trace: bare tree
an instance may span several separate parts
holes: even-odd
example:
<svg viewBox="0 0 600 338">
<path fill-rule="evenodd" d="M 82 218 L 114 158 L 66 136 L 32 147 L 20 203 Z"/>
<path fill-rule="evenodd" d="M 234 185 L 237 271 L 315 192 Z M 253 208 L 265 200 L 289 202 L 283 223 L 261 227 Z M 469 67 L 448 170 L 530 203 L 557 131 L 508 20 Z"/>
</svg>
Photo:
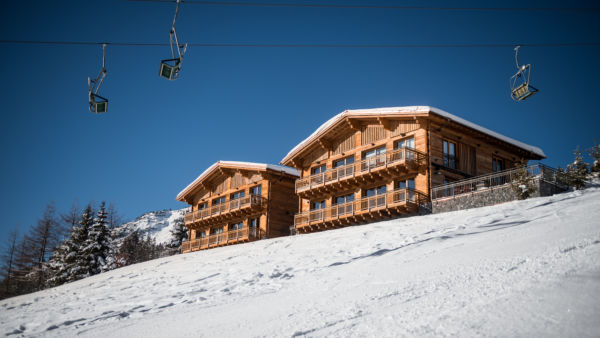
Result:
<svg viewBox="0 0 600 338">
<path fill-rule="evenodd" d="M 28 242 L 27 246 L 32 255 L 32 265 L 37 276 L 36 287 L 40 290 L 43 286 L 45 281 L 44 264 L 50 257 L 53 251 L 57 246 L 62 236 L 62 230 L 56 214 L 56 209 L 53 202 L 50 202 L 47 206 L 41 219 L 40 218 L 35 226 L 31 228 L 29 235 L 27 236 Z"/>
<path fill-rule="evenodd" d="M 17 254 L 17 245 L 18 229 L 16 225 L 13 230 L 9 232 L 9 234 L 4 244 L 0 258 L 1 260 L 1 269 L 0 274 L 3 278 L 2 282 L 4 285 L 4 294 L 0 298 L 10 297 L 14 292 L 13 281 L 15 262 Z"/>
<path fill-rule="evenodd" d="M 106 211 L 107 211 L 107 225 L 109 229 L 113 229 L 123 223 L 123 219 L 119 213 L 114 203 L 110 202 Z"/>
<path fill-rule="evenodd" d="M 63 237 L 69 234 L 72 228 L 78 225 L 80 220 L 80 216 L 82 211 L 79 205 L 77 200 L 75 200 L 72 205 L 70 209 L 66 212 L 61 214 L 60 218 L 63 223 L 65 227 Z"/>
</svg>

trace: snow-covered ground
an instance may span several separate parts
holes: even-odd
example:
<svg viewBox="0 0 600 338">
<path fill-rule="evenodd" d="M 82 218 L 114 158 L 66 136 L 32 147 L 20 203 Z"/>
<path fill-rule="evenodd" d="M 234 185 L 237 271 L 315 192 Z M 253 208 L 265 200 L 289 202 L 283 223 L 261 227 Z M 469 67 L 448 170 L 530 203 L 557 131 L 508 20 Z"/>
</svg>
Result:
<svg viewBox="0 0 600 338">
<path fill-rule="evenodd" d="M 114 232 L 117 240 L 116 244 L 119 245 L 123 239 L 132 233 L 137 230 L 139 235 L 143 238 L 149 236 L 155 239 L 157 243 L 168 243 L 171 239 L 171 231 L 174 227 L 176 220 L 183 217 L 184 213 L 189 208 L 182 208 L 184 209 L 155 211 L 149 212 L 141 216 L 130 222 L 125 223 L 115 228 Z"/>
<path fill-rule="evenodd" d="M 600 187 L 472 210 L 395 220 L 319 233 L 268 240 L 169 257 L 126 267 L 63 286 L 5 300 L 0 302 L 0 334 L 33 336 L 148 337 L 207 336 L 321 336 L 348 337 L 446 336 L 599 337 L 600 330 Z"/>
</svg>

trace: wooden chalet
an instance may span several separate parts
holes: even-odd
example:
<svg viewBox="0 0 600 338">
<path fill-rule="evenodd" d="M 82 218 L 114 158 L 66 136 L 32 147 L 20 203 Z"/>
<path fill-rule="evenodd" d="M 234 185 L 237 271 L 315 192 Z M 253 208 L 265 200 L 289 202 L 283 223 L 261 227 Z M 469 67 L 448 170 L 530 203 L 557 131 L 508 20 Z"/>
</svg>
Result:
<svg viewBox="0 0 600 338">
<path fill-rule="evenodd" d="M 308 138 L 291 150 L 280 163 L 300 170 L 301 176 L 295 181 L 295 191 L 299 198 L 299 210 L 294 219 L 294 227 L 297 232 L 303 233 L 368 222 L 384 218 L 416 213 L 421 206 L 430 202 L 429 193 L 432 186 L 515 167 L 521 160 L 538 160 L 546 157 L 541 149 L 520 142 L 484 128 L 437 108 L 424 106 L 412 106 L 344 111 L 327 121 Z"/>
<path fill-rule="evenodd" d="M 289 235 L 289 225 L 293 223 L 294 214 L 298 211 L 297 198 L 294 192 L 294 184 L 299 175 L 297 170 L 282 166 L 243 162 L 219 161 L 211 166 L 181 192 L 177 196 L 177 200 L 191 204 L 191 211 L 184 216 L 184 224 L 189 230 L 189 240 L 183 243 L 181 252 L 187 252 L 256 240 L 262 238 Z"/>
</svg>

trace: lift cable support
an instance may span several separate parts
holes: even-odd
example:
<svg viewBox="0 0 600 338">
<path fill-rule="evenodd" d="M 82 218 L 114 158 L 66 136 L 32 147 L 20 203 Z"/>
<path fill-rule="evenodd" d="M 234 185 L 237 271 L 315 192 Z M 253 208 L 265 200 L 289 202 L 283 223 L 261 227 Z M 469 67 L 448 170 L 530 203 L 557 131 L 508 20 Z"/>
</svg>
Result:
<svg viewBox="0 0 600 338">
<path fill-rule="evenodd" d="M 175 26 L 181 0 L 176 0 L 176 9 L 172 25 L 169 36 L 170 38 L 170 45 L 172 58 L 170 59 L 161 60 L 161 63 L 159 72 L 159 76 L 163 77 L 170 80 L 175 80 L 178 76 L 181 66 L 182 61 L 187 48 L 188 44 L 180 45 L 178 41 L 177 32 L 176 34 Z M 177 55 L 176 57 L 175 50 L 177 50 Z"/>
<path fill-rule="evenodd" d="M 519 66 L 518 54 L 520 46 L 516 46 L 514 50 L 515 50 L 515 56 L 516 66 L 518 70 L 516 74 L 512 76 L 510 80 L 511 88 L 511 98 L 515 101 L 522 101 L 530 97 L 539 91 L 537 89 L 530 85 L 531 68 L 531 64 L 523 65 Z"/>
<path fill-rule="evenodd" d="M 102 96 L 98 95 L 98 93 L 106 75 L 106 69 L 105 65 L 106 55 L 106 45 L 104 42 L 102 45 L 103 52 L 102 63 L 102 67 L 97 77 L 93 80 L 88 76 L 89 111 L 93 113 L 98 114 L 107 112 L 108 100 Z"/>
</svg>

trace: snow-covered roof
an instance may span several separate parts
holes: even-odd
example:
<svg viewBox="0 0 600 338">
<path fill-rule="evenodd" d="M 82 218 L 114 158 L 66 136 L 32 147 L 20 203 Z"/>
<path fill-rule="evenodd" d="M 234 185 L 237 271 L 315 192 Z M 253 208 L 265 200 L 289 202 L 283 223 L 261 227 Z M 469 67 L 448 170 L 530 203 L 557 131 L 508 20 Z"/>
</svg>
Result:
<svg viewBox="0 0 600 338">
<path fill-rule="evenodd" d="M 176 199 L 183 202 L 183 197 L 197 186 L 198 184 L 218 167 L 237 168 L 241 169 L 254 170 L 271 170 L 285 173 L 294 176 L 299 177 L 300 175 L 299 171 L 293 168 L 285 166 L 269 164 L 257 163 L 250 162 L 230 161 L 218 161 L 212 165 L 208 168 L 197 178 L 185 188 L 177 195 Z"/>
<path fill-rule="evenodd" d="M 280 163 L 285 163 L 304 148 L 324 134 L 338 122 L 347 117 L 373 117 L 391 115 L 404 115 L 425 114 L 432 113 L 449 119 L 457 123 L 491 136 L 545 158 L 544 152 L 539 148 L 513 139 L 483 127 L 452 114 L 438 108 L 427 106 L 406 106 L 404 107 L 391 107 L 368 109 L 346 110 L 334 116 L 323 124 L 307 138 L 294 147 L 283 159 Z"/>
</svg>

